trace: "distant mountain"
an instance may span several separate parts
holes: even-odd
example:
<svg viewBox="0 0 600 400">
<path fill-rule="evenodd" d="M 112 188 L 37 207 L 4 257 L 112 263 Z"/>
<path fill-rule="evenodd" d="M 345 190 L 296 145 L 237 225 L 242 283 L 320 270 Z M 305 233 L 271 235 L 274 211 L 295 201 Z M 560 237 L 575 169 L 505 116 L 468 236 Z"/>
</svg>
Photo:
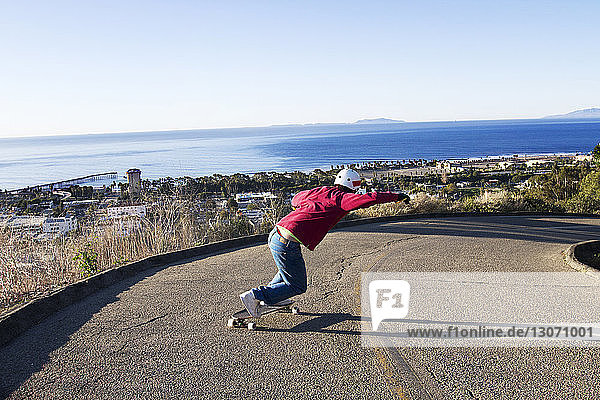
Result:
<svg viewBox="0 0 600 400">
<path fill-rule="evenodd" d="M 385 118 L 377 118 L 375 119 L 362 119 L 355 122 L 353 123 L 356 124 L 379 124 L 398 123 L 402 123 L 406 121 L 400 120 L 396 120 Z"/>
<path fill-rule="evenodd" d="M 269 125 L 272 127 L 289 127 L 312 126 L 317 126 L 340 125 L 367 124 L 381 124 L 402 123 L 407 122 L 402 120 L 396 120 L 384 118 L 377 118 L 375 119 L 362 119 L 352 123 L 343 122 L 325 123 L 315 123 L 293 124 L 285 124 Z"/>
<path fill-rule="evenodd" d="M 544 118 L 549 119 L 579 119 L 583 118 L 600 119 L 600 108 L 591 108 L 587 109 L 578 110 L 565 114 L 545 116 Z"/>
</svg>

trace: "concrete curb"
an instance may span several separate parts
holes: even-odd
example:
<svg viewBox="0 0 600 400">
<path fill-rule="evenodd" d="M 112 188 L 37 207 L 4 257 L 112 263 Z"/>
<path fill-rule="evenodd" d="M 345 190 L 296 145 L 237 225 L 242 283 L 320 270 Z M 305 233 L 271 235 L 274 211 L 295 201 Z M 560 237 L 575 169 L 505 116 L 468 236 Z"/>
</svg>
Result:
<svg viewBox="0 0 600 400">
<path fill-rule="evenodd" d="M 162 266 L 177 262 L 226 250 L 230 251 L 241 247 L 266 243 L 268 234 L 260 234 L 216 242 L 178 251 L 151 256 L 133 263 L 107 270 L 62 288 L 53 291 L 39 298 L 30 301 L 0 317 L 0 347 L 6 344 L 28 329 L 59 310 L 77 302 L 97 291 L 151 268 Z M 582 214 L 561 214 L 520 212 L 516 213 L 468 212 L 461 213 L 439 213 L 409 214 L 394 216 L 369 218 L 341 221 L 333 228 L 337 230 L 353 226 L 377 223 L 396 222 L 419 219 L 455 217 L 512 216 L 530 216 L 577 217 L 600 218 L 598 215 Z"/>
<path fill-rule="evenodd" d="M 600 279 L 600 270 L 590 266 L 582 262 L 578 259 L 578 255 L 584 250 L 590 247 L 600 248 L 600 240 L 591 240 L 574 244 L 570 246 L 565 250 L 564 255 L 565 262 L 570 266 L 576 270 L 584 273 L 597 279 Z"/>
</svg>

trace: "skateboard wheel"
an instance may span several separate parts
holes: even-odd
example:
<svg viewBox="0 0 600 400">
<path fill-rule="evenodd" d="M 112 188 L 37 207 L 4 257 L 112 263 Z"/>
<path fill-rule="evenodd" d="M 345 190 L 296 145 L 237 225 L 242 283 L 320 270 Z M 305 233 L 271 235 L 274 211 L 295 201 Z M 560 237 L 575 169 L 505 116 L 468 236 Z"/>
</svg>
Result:
<svg viewBox="0 0 600 400">
<path fill-rule="evenodd" d="M 250 330 L 255 330 L 256 328 L 256 324 L 253 322 L 251 322 L 247 324 L 247 329 Z"/>
<path fill-rule="evenodd" d="M 295 315 L 299 314 L 300 311 L 298 307 L 295 306 L 291 308 L 291 313 Z"/>
<path fill-rule="evenodd" d="M 227 326 L 231 328 L 235 327 L 235 321 L 236 323 L 235 319 L 231 318 L 230 318 L 227 323 Z"/>
</svg>

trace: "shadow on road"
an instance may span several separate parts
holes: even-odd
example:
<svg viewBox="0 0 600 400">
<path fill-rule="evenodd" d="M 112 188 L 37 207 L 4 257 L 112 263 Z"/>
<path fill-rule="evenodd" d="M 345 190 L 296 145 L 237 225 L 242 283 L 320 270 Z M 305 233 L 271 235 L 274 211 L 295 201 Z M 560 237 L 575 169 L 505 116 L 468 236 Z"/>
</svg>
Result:
<svg viewBox="0 0 600 400">
<path fill-rule="evenodd" d="M 357 316 L 347 313 L 322 313 L 300 312 L 299 315 L 315 317 L 288 329 L 279 328 L 259 327 L 255 330 L 274 332 L 303 333 L 311 332 L 316 333 L 340 334 L 349 335 L 360 335 L 360 330 L 344 329 L 331 329 L 332 326 L 347 321 L 360 321 L 362 316 Z"/>
<path fill-rule="evenodd" d="M 51 353 L 63 346 L 69 341 L 70 336 L 76 332 L 104 307 L 119 300 L 118 296 L 139 282 L 168 267 L 162 266 L 155 268 L 151 268 L 132 277 L 103 289 L 78 302 L 59 311 L 28 330 L 15 339 L 0 348 L 0 398 L 6 398 L 34 374 L 42 369 L 45 364 L 49 362 Z"/>
<path fill-rule="evenodd" d="M 78 331 L 97 313 L 109 304 L 119 301 L 119 295 L 126 291 L 139 282 L 169 267 L 187 263 L 228 252 L 226 249 L 209 254 L 188 259 L 162 266 L 148 269 L 122 281 L 100 290 L 82 300 L 71 305 L 55 313 L 31 328 L 0 348 L 0 399 L 5 398 L 18 388 L 34 374 L 42 369 L 45 364 L 49 362 L 51 353 L 65 345 L 69 340 L 70 336 Z M 243 249 L 254 245 L 239 246 L 235 250 Z"/>
<path fill-rule="evenodd" d="M 454 236 L 480 238 L 488 238 L 509 239 L 550 243 L 562 243 L 566 244 L 595 239 L 600 236 L 600 218 L 598 225 L 591 225 L 584 223 L 591 219 L 586 217 L 502 216 L 484 217 L 448 217 L 437 219 L 412 220 L 355 226 L 342 229 L 346 231 L 359 232 L 393 233 L 413 235 L 436 236 Z M 565 222 L 566 219 L 573 222 Z"/>
</svg>

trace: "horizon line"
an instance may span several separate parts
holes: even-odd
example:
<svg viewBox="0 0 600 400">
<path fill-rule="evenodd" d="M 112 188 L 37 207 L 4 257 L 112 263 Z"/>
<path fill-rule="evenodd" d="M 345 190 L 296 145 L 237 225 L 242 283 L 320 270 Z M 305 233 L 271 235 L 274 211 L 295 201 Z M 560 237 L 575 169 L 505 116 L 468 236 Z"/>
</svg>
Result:
<svg viewBox="0 0 600 400">
<path fill-rule="evenodd" d="M 455 122 L 516 121 L 531 120 L 566 120 L 577 119 L 594 121 L 599 119 L 593 118 L 550 118 L 555 115 L 549 115 L 541 117 L 518 118 L 476 119 L 432 120 L 411 121 L 399 120 L 394 118 L 380 117 L 376 117 L 372 118 L 368 117 L 359 119 L 352 122 L 324 122 L 284 123 L 265 125 L 228 126 L 195 128 L 170 128 L 147 130 L 115 131 L 103 132 L 71 133 L 25 134 L 27 135 L 4 136 L 0 136 L 0 139 L 8 139 L 44 137 L 71 136 L 103 135 L 118 134 L 129 134 L 155 132 L 199 131 L 204 130 L 242 129 L 261 128 L 284 127 L 298 127 L 316 125 L 353 125 L 360 121 L 384 119 L 394 121 L 387 124 L 402 124 L 446 122 L 450 123 Z M 558 114 L 561 116 L 566 114 Z M 377 126 L 377 123 L 372 124 Z"/>
</svg>

